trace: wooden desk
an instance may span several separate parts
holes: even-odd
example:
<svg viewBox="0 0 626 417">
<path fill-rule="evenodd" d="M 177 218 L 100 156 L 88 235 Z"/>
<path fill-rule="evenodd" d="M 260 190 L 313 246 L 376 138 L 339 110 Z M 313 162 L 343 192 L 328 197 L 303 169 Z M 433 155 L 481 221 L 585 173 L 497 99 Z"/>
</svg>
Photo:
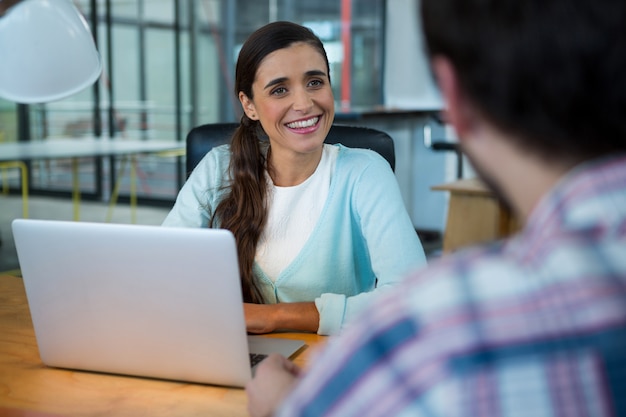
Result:
<svg viewBox="0 0 626 417">
<path fill-rule="evenodd" d="M 48 368 L 40 360 L 22 279 L 4 275 L 0 277 L 0 416 L 18 417 L 51 415 L 70 416 L 143 416 L 160 417 L 226 416 L 230 417 L 247 416 L 246 406 L 247 402 L 244 390 L 240 389 L 160 380 Z M 322 344 L 326 337 L 313 334 L 287 333 L 267 337 L 285 337 L 305 340 L 308 345 L 293 361 L 302 366 L 308 359 L 313 346 Z"/>
<path fill-rule="evenodd" d="M 464 179 L 450 183 L 432 187 L 432 190 L 450 191 L 450 197 L 443 241 L 443 252 L 451 252 L 460 248 L 506 237 L 519 230 L 520 225 L 507 208 L 498 202 L 490 190 L 479 179 Z"/>
</svg>

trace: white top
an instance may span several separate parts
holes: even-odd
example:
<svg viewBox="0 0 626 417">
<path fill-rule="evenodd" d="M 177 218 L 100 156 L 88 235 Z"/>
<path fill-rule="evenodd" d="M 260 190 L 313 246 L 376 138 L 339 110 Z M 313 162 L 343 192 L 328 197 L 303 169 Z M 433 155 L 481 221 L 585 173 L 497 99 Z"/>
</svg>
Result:
<svg viewBox="0 0 626 417">
<path fill-rule="evenodd" d="M 327 198 L 331 180 L 331 173 L 333 172 L 338 153 L 338 147 L 324 145 L 321 159 L 314 173 L 299 185 L 288 187 L 282 187 L 271 184 L 269 191 L 269 209 L 267 223 L 257 246 L 256 261 L 270 279 L 274 282 L 280 274 L 294 259 L 303 247 L 317 223 Z M 271 178 L 267 176 L 271 183 Z"/>
<path fill-rule="evenodd" d="M 256 283 L 266 303 L 314 301 L 320 315 L 319 334 L 337 334 L 343 326 L 361 313 L 378 294 L 402 281 L 408 271 L 423 267 L 426 262 L 425 255 L 406 209 L 395 177 L 388 162 L 372 150 L 349 148 L 336 143 L 338 151 L 324 206 L 314 227 L 300 251 L 289 265 L 285 267 L 275 281 L 271 280 L 255 258 L 253 267 Z M 215 209 L 229 191 L 231 154 L 229 144 L 214 148 L 200 161 L 179 193 L 175 204 L 162 225 L 170 227 L 208 227 Z"/>
</svg>

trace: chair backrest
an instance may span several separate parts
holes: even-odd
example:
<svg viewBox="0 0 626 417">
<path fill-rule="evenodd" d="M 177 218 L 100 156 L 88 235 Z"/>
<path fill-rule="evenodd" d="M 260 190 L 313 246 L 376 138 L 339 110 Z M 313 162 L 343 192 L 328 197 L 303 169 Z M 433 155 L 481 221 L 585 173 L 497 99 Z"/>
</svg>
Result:
<svg viewBox="0 0 626 417">
<path fill-rule="evenodd" d="M 340 143 L 347 147 L 372 149 L 377 152 L 387 160 L 394 171 L 395 169 L 395 152 L 393 140 L 387 133 L 372 128 L 342 125 L 333 125 L 330 130 L 325 142 L 331 144 Z M 186 170 L 188 175 L 198 163 L 213 147 L 228 143 L 232 135 L 238 126 L 238 123 L 215 123 L 201 125 L 193 128 L 188 134 L 186 140 Z"/>
</svg>

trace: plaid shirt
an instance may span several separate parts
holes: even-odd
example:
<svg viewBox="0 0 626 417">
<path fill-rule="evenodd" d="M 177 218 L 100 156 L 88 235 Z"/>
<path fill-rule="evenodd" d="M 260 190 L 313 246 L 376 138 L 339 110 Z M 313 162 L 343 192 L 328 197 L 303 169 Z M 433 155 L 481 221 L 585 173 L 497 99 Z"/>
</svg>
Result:
<svg viewBox="0 0 626 417">
<path fill-rule="evenodd" d="M 522 232 L 502 244 L 466 250 L 443 258 L 411 277 L 402 285 L 378 298 L 366 313 L 346 328 L 341 336 L 330 339 L 282 407 L 280 416 L 517 416 L 626 416 L 626 155 L 589 163 L 574 170 L 553 189 L 536 207 Z"/>
</svg>

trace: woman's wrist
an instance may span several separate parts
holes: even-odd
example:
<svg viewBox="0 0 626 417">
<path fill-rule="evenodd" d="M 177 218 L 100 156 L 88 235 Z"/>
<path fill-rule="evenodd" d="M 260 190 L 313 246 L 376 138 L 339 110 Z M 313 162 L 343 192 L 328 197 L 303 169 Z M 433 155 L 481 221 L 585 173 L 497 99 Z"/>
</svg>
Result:
<svg viewBox="0 0 626 417">
<path fill-rule="evenodd" d="M 271 305 L 269 317 L 270 322 L 274 330 L 295 330 L 316 332 L 319 326 L 319 314 L 314 302 L 299 302 L 297 303 L 280 303 Z"/>
</svg>

